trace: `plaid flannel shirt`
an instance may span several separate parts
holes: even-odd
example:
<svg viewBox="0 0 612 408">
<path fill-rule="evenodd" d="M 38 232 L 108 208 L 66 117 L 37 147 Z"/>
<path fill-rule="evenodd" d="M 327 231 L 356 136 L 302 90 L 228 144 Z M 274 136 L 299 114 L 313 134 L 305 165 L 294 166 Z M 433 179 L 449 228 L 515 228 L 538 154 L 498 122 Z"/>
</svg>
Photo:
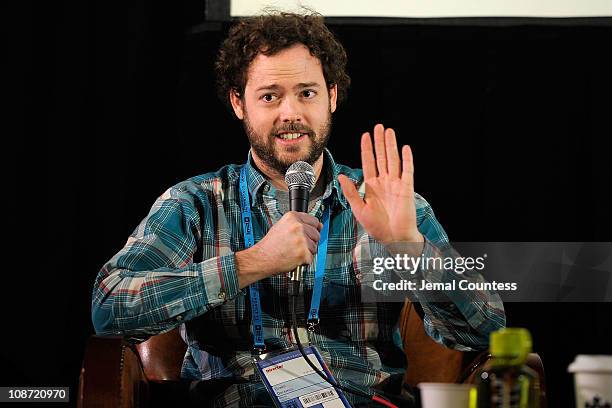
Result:
<svg viewBox="0 0 612 408">
<path fill-rule="evenodd" d="M 247 406 L 270 401 L 254 373 L 251 355 L 252 346 L 251 319 L 248 289 L 239 290 L 234 253 L 244 249 L 239 192 L 239 176 L 242 165 L 227 165 L 215 172 L 194 177 L 170 188 L 156 201 L 148 215 L 135 230 L 125 245 L 98 273 L 93 289 L 92 316 L 96 333 L 104 335 L 123 335 L 137 341 L 181 326 L 180 332 L 188 347 L 182 368 L 182 378 L 197 380 L 231 377 L 244 381 L 226 389 L 215 401 L 215 406 Z M 361 300 L 360 282 L 363 278 L 364 254 L 379 253 L 380 244 L 372 239 L 354 217 L 337 180 L 338 174 L 344 174 L 354 181 L 364 195 L 363 171 L 335 163 L 329 151 L 325 150 L 326 189 L 310 212 L 321 220 L 324 206 L 330 206 L 331 217 L 326 268 L 320 307 L 320 324 L 309 335 L 309 341 L 317 347 L 336 378 L 341 384 L 362 389 L 375 386 L 392 376 L 403 376 L 406 363 L 398 333 L 398 318 L 403 305 L 399 303 L 368 303 Z M 489 332 L 505 326 L 503 303 L 495 293 L 462 291 L 446 303 L 423 303 L 425 331 L 437 342 L 464 351 L 487 348 Z M 259 281 L 265 340 L 268 351 L 292 346 L 287 275 L 281 274 Z M 255 242 L 261 239 L 281 216 L 274 188 L 251 163 L 250 154 L 247 163 L 247 185 L 250 192 Z M 432 256 L 450 243 L 429 204 L 419 195 L 415 194 L 418 228 L 425 238 L 424 256 Z M 297 313 L 302 325 L 309 309 L 314 273 L 313 266 L 306 269 L 303 286 L 304 303 L 300 302 Z M 480 274 L 472 274 L 469 280 L 484 281 Z"/>
</svg>

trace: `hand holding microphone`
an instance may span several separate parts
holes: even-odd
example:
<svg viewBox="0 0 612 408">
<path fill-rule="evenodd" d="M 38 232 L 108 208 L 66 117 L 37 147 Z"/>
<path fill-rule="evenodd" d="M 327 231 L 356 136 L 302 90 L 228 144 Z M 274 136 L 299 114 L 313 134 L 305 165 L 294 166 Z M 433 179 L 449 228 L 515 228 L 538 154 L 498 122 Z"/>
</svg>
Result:
<svg viewBox="0 0 612 408">
<path fill-rule="evenodd" d="M 315 183 L 313 167 L 304 162 L 295 162 L 286 173 L 286 180 L 289 187 L 290 211 L 283 215 L 279 221 L 275 223 L 263 238 L 252 247 L 236 253 L 236 258 L 239 287 L 243 288 L 254 282 L 276 274 L 291 272 L 291 280 L 299 282 L 304 265 L 311 264 L 317 251 L 317 246 L 323 226 L 316 217 L 311 216 L 307 212 L 310 192 Z"/>
</svg>

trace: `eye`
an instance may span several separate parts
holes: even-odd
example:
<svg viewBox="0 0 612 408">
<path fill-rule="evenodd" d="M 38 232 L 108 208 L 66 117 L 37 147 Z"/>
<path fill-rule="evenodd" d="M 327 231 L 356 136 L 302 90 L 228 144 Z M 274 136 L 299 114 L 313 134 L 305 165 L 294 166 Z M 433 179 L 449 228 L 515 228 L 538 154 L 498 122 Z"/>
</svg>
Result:
<svg viewBox="0 0 612 408">
<path fill-rule="evenodd" d="M 306 90 L 302 91 L 302 96 L 307 99 L 311 99 L 315 97 L 313 96 L 316 96 L 316 91 L 312 90 Z"/>
<path fill-rule="evenodd" d="M 259 98 L 263 100 L 263 101 L 268 103 L 273 102 L 277 99 L 277 96 L 273 94 L 265 94 Z"/>
</svg>

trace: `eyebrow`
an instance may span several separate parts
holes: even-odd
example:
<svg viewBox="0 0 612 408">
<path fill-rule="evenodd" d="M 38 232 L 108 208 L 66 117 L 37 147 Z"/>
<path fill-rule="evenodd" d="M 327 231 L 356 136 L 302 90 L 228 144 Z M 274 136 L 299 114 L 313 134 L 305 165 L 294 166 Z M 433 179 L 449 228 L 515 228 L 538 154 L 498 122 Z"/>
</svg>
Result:
<svg viewBox="0 0 612 408">
<path fill-rule="evenodd" d="M 294 90 L 299 89 L 315 87 L 319 87 L 321 86 L 319 83 L 315 82 L 304 82 L 306 83 L 302 83 L 296 84 L 293 88 Z M 271 84 L 269 85 L 265 85 L 256 89 L 255 91 L 258 92 L 264 90 L 279 90 L 281 87 L 277 84 Z"/>
</svg>

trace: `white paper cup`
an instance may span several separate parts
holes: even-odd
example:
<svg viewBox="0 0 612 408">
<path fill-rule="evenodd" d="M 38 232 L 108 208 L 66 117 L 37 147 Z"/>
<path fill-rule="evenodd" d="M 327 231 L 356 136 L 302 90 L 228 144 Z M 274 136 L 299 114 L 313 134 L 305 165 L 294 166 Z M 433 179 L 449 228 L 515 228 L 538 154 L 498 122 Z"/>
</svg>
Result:
<svg viewBox="0 0 612 408">
<path fill-rule="evenodd" d="M 420 391 L 422 408 L 469 408 L 470 395 L 470 391 L 474 386 L 470 384 L 440 383 L 419 383 L 418 387 Z"/>
<path fill-rule="evenodd" d="M 612 355 L 578 355 L 574 361 L 568 368 L 568 372 L 574 373 L 575 394 L 576 408 L 584 408 L 589 406 L 598 407 L 602 407 L 608 404 L 612 406 Z"/>
</svg>

